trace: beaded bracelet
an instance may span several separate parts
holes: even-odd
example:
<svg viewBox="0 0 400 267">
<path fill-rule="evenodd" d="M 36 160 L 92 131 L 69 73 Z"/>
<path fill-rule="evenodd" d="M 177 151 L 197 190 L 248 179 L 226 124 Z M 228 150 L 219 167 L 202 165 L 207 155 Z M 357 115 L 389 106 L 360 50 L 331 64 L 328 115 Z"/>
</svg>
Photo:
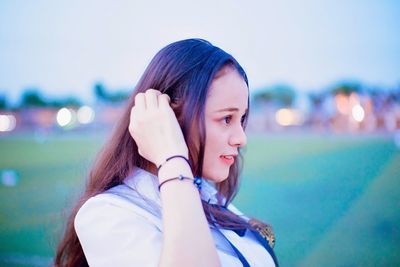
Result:
<svg viewBox="0 0 400 267">
<path fill-rule="evenodd" d="M 165 163 L 174 158 L 181 158 L 185 160 L 189 165 L 191 167 L 190 161 L 185 157 L 181 155 L 176 155 L 172 156 L 168 158 L 161 164 L 157 167 L 158 172 L 160 169 Z"/>
<path fill-rule="evenodd" d="M 196 177 L 192 178 L 181 175 L 177 176 L 179 177 L 175 177 L 164 180 L 159 186 L 158 185 L 159 192 L 161 187 L 164 183 L 175 180 L 179 180 L 181 181 L 185 179 L 193 180 L 193 184 L 199 189 L 197 190 L 201 190 L 202 178 L 198 177 Z"/>
</svg>

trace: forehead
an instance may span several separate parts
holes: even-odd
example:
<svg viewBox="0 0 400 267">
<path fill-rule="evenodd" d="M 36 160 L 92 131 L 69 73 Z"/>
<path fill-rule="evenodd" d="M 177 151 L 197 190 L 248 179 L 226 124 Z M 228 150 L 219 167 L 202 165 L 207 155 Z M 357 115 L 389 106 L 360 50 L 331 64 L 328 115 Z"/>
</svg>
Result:
<svg viewBox="0 0 400 267">
<path fill-rule="evenodd" d="M 235 69 L 226 67 L 220 71 L 220 72 L 212 82 L 208 94 L 206 104 L 206 111 L 211 111 L 228 107 L 238 108 L 239 110 L 243 111 L 247 109 L 248 99 L 248 90 L 247 85 L 242 76 Z"/>
</svg>

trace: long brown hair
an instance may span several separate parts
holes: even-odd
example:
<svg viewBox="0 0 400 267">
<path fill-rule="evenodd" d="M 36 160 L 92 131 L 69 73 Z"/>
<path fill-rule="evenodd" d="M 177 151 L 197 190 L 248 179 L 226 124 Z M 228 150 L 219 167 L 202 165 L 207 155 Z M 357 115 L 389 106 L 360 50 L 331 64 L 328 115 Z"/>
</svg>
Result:
<svg viewBox="0 0 400 267">
<path fill-rule="evenodd" d="M 99 153 L 90 172 L 84 193 L 72 211 L 68 219 L 65 232 L 56 252 L 55 266 L 88 266 L 80 243 L 74 228 L 74 220 L 78 211 L 85 201 L 94 196 L 122 183 L 124 179 L 137 167 L 147 170 L 154 169 L 154 165 L 139 155 L 137 146 L 129 132 L 130 111 L 134 104 L 134 99 L 137 93 L 144 92 L 150 88 L 156 89 L 170 96 L 172 105 L 189 149 L 189 158 L 194 176 L 202 176 L 202 171 L 205 142 L 206 142 L 204 112 L 206 99 L 209 87 L 215 76 L 225 67 L 234 68 L 243 78 L 248 85 L 247 77 L 243 69 L 239 64 L 230 54 L 202 39 L 188 39 L 173 43 L 165 47 L 157 53 L 150 63 L 142 76 L 133 93 L 127 101 L 125 109 L 110 138 Z M 247 222 L 230 211 L 223 209 L 219 209 L 203 201 L 203 208 L 209 224 L 217 224 L 221 227 L 233 229 L 238 228 L 252 228 Z M 243 159 L 239 148 L 238 160 L 231 166 L 228 179 L 216 185 L 218 192 L 225 198 L 225 202 L 219 204 L 227 207 L 237 193 Z M 247 124 L 247 115 L 243 126 Z"/>
</svg>

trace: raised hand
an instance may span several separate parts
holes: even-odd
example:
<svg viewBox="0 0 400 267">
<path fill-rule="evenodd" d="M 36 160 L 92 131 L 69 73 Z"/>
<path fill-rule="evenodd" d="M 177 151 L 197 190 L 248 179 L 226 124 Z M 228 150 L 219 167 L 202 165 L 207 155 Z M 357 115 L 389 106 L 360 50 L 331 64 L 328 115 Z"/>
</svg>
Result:
<svg viewBox="0 0 400 267">
<path fill-rule="evenodd" d="M 168 95 L 164 94 L 157 90 L 149 89 L 144 93 L 138 93 L 135 98 L 135 105 L 132 107 L 131 112 L 129 128 L 129 132 L 139 148 L 139 154 L 157 166 L 164 162 L 167 158 L 173 155 L 180 155 L 188 157 L 188 149 L 183 136 L 182 131 L 175 115 L 170 105 L 170 99 Z"/>
</svg>

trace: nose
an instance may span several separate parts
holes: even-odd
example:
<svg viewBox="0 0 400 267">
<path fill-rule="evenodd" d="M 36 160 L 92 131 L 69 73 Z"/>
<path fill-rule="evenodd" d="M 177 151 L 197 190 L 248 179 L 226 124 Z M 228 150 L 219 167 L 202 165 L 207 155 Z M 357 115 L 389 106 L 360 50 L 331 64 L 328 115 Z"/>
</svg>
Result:
<svg viewBox="0 0 400 267">
<path fill-rule="evenodd" d="M 237 127 L 236 126 L 232 133 L 230 137 L 229 142 L 231 146 L 240 147 L 242 147 L 246 145 L 247 143 L 247 137 L 245 132 L 242 126 L 241 125 Z"/>
</svg>

